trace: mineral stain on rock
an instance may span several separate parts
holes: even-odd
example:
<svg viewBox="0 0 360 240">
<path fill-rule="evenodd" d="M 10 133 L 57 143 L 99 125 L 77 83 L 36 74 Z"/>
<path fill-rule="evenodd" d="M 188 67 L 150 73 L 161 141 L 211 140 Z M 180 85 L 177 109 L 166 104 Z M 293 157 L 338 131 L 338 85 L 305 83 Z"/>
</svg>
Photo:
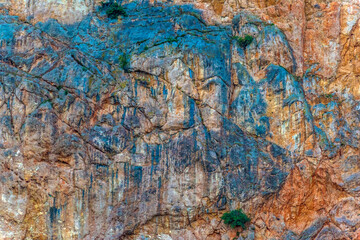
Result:
<svg viewBox="0 0 360 240">
<path fill-rule="evenodd" d="M 124 1 L 122 5 L 127 15 L 111 20 L 96 5 L 98 1 L 19 1 L 5 0 L 0 10 L 0 239 L 234 239 L 356 239 L 360 237 L 359 170 L 360 109 L 356 51 L 360 6 L 354 1 L 224 1 Z M 249 228 L 230 229 L 220 219 L 224 212 L 241 208 L 252 219 Z M 236 39 L 250 36 L 253 40 L 245 47 L 239 45 Z"/>
</svg>

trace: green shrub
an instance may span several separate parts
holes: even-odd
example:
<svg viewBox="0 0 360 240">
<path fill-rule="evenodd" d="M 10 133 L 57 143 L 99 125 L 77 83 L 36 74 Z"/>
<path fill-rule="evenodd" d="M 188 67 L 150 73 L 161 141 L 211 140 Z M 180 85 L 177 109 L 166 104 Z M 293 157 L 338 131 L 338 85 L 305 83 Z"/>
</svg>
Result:
<svg viewBox="0 0 360 240">
<path fill-rule="evenodd" d="M 233 39 L 235 39 L 241 48 L 242 47 L 244 49 L 252 43 L 254 39 L 251 35 L 247 35 L 244 37 L 234 36 Z"/>
<path fill-rule="evenodd" d="M 119 62 L 120 68 L 122 68 L 126 73 L 129 69 L 130 65 L 130 56 L 127 54 L 125 53 L 119 56 Z"/>
<path fill-rule="evenodd" d="M 107 15 L 110 19 L 116 19 L 120 16 L 127 16 L 127 15 L 123 7 L 117 3 L 115 2 L 105 2 L 107 3 L 101 2 L 101 10 L 105 10 Z"/>
<path fill-rule="evenodd" d="M 334 98 L 333 97 L 333 94 L 325 94 L 325 98 L 330 99 Z"/>
<path fill-rule="evenodd" d="M 224 223 L 231 226 L 233 228 L 241 226 L 244 230 L 245 228 L 245 224 L 248 222 L 250 222 L 250 218 L 240 209 L 236 210 L 234 210 L 230 212 L 224 213 L 221 219 L 224 220 Z"/>
</svg>

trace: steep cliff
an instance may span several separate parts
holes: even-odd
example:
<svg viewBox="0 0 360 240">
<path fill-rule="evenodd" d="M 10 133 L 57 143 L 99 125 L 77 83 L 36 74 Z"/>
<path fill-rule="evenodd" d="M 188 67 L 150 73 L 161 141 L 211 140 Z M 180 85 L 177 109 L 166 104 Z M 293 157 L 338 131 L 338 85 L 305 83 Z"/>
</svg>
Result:
<svg viewBox="0 0 360 240">
<path fill-rule="evenodd" d="M 127 15 L 111 21 L 96 5 L 99 1 L 51 1 L 47 0 L 19 1 L 4 0 L 0 12 L 0 239 L 233 239 L 240 232 L 239 239 L 360 239 L 360 92 L 359 67 L 360 5 L 355 1 L 299 1 L 220 1 L 216 0 L 163 2 L 133 1 L 122 3 Z M 241 207 L 252 219 L 247 230 L 229 228 L 219 219 L 224 212 Z M 252 35 L 253 41 L 243 48 L 237 39 Z"/>
</svg>

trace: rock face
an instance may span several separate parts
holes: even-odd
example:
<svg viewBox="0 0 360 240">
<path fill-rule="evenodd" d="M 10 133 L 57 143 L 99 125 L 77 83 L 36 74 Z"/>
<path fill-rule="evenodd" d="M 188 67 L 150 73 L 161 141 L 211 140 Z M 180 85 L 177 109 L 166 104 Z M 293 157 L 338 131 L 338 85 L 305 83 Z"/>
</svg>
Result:
<svg viewBox="0 0 360 240">
<path fill-rule="evenodd" d="M 92 0 L 0 0 L 0 4 L 2 4 L 8 8 L 11 14 L 19 15 L 22 20 L 26 19 L 36 21 L 42 21 L 44 22 L 50 19 L 56 19 L 64 23 L 70 24 L 79 21 L 86 15 L 93 11 L 95 9 L 95 5 L 102 1 Z"/>
<path fill-rule="evenodd" d="M 128 2 L 123 4 L 128 16 L 113 21 L 95 7 L 96 1 L 5 1 L 0 12 L 0 239 L 233 239 L 240 232 L 238 239 L 360 239 L 360 160 L 359 143 L 360 137 L 359 38 L 360 34 L 359 13 L 360 7 L 356 1 L 220 1 Z M 220 221 L 222 213 L 241 207 L 252 219 L 247 230 L 231 229 Z M 252 35 L 253 41 L 244 48 L 239 45 L 237 38 Z"/>
</svg>

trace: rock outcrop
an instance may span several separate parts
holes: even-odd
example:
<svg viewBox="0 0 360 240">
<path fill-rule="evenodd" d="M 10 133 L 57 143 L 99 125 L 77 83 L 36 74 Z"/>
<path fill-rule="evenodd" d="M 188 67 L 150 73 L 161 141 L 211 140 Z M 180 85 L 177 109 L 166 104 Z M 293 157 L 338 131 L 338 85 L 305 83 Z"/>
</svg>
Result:
<svg viewBox="0 0 360 240">
<path fill-rule="evenodd" d="M 359 4 L 355 1 L 265 1 L 183 1 L 165 2 L 131 1 L 123 4 L 128 16 L 111 21 L 96 5 L 98 1 L 18 1 L 4 0 L 0 16 L 0 239 L 234 239 L 360 239 L 360 159 L 359 142 L 360 138 L 359 37 Z M 219 218 L 224 212 L 242 207 L 252 220 L 247 230 L 228 228 Z M 239 45 L 237 38 L 252 35 L 253 41 L 244 48 Z"/>
</svg>

